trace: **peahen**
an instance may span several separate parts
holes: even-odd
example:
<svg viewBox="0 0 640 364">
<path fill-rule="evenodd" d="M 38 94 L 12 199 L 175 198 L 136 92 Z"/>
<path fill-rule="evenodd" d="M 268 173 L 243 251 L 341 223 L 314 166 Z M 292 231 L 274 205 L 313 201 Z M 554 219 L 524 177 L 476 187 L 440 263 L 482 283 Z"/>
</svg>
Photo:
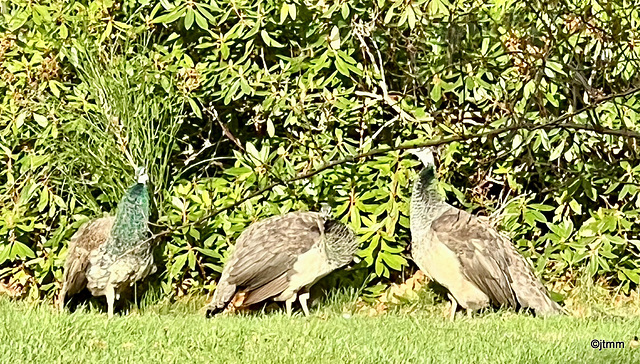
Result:
<svg viewBox="0 0 640 364">
<path fill-rule="evenodd" d="M 109 317 L 113 316 L 114 302 L 120 295 L 123 289 L 144 278 L 155 270 L 148 227 L 149 213 L 149 196 L 147 184 L 148 177 L 143 168 L 137 168 L 136 173 L 136 183 L 129 188 L 119 203 L 116 216 L 100 218 L 86 223 L 74 234 L 70 240 L 63 278 L 63 285 L 58 298 L 59 309 L 64 308 L 66 298 L 88 288 L 93 296 L 106 296 Z"/>
<path fill-rule="evenodd" d="M 466 212 L 447 204 L 436 188 L 437 181 L 433 155 L 430 148 L 410 150 L 423 161 L 424 167 L 415 180 L 412 193 L 410 211 L 410 226 L 412 241 L 411 255 L 418 267 L 438 283 L 448 290 L 448 296 L 451 302 L 449 317 L 453 320 L 458 304 L 469 311 L 485 308 L 491 305 L 533 309 L 537 315 L 550 315 L 562 312 L 558 304 L 550 299 L 547 291 L 535 275 L 527 262 L 516 250 L 509 239 L 502 235 L 492 227 Z"/>
<path fill-rule="evenodd" d="M 293 212 L 265 219 L 251 225 L 241 233 L 234 250 L 224 268 L 211 302 L 207 308 L 207 317 L 223 311 L 234 297 L 242 297 L 239 307 L 247 307 L 271 298 L 275 301 L 285 301 L 287 314 L 291 315 L 293 302 L 298 298 L 305 315 L 309 315 L 307 303 L 309 296 L 308 288 L 327 274 L 350 263 L 353 259 L 359 244 L 354 232 L 342 223 L 331 218 L 328 205 L 324 205 L 321 213 L 315 212 Z"/>
</svg>

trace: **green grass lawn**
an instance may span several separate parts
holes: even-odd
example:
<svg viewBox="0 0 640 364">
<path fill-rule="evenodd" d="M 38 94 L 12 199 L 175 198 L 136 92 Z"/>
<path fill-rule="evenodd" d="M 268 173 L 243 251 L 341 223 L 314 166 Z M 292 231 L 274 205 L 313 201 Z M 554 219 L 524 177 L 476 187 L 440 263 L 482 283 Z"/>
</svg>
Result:
<svg viewBox="0 0 640 364">
<path fill-rule="evenodd" d="M 395 310 L 375 317 L 358 314 L 350 315 L 343 313 L 350 305 L 336 303 L 312 310 L 312 317 L 287 317 L 279 311 L 267 314 L 224 316 L 206 319 L 198 309 L 202 302 L 191 302 L 183 304 L 157 304 L 110 320 L 98 309 L 81 309 L 73 313 L 57 313 L 50 305 L 0 299 L 0 363 L 427 363 L 431 362 L 472 363 L 503 363 L 606 362 L 623 363 L 640 362 L 640 348 L 632 349 L 628 343 L 640 332 L 640 320 L 631 316 L 587 318 L 563 317 L 544 319 L 511 312 L 484 313 L 470 318 L 460 314 L 454 323 L 445 321 L 441 313 L 441 305 L 426 309 Z M 594 340 L 624 341 L 625 349 L 592 349 L 590 342 Z"/>
</svg>

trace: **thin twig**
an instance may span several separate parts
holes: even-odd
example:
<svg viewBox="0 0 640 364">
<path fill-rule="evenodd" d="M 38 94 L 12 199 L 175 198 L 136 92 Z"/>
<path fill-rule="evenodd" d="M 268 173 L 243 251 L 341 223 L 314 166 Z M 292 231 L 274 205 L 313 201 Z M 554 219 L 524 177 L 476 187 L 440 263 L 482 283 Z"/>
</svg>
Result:
<svg viewBox="0 0 640 364">
<path fill-rule="evenodd" d="M 167 229 L 153 236 L 151 239 L 157 238 L 169 234 L 173 231 L 186 227 L 199 225 L 211 218 L 225 211 L 232 209 L 249 200 L 261 195 L 279 185 L 285 185 L 300 180 L 312 177 L 328 169 L 347 163 L 351 163 L 358 160 L 395 151 L 400 151 L 417 148 L 438 146 L 455 142 L 494 136 L 507 132 L 517 130 L 527 130 L 531 131 L 536 130 L 567 129 L 579 131 L 596 132 L 601 134 L 610 135 L 640 139 L 640 133 L 629 130 L 619 130 L 582 124 L 570 123 L 559 123 L 558 120 L 566 120 L 587 108 L 583 108 L 573 113 L 565 115 L 557 120 L 544 124 L 522 123 L 478 133 L 463 135 L 456 135 L 435 140 L 430 140 L 419 143 L 409 143 L 395 147 L 377 148 L 364 153 L 345 157 L 341 159 L 332 161 L 324 164 L 315 170 L 302 174 L 285 181 L 280 180 L 272 183 L 227 206 L 217 209 L 195 221 L 173 228 Z"/>
<path fill-rule="evenodd" d="M 234 136 L 226 125 L 222 121 L 219 117 L 216 109 L 212 106 L 204 109 L 213 119 L 217 121 L 222 130 L 223 135 L 227 137 L 231 141 L 241 150 L 244 152 L 245 150 L 241 142 Z"/>
</svg>

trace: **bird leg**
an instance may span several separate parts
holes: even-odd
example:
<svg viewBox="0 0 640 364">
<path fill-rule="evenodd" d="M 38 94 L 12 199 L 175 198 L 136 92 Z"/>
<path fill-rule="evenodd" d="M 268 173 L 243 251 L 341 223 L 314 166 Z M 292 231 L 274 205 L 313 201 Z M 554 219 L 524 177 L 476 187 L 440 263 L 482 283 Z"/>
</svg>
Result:
<svg viewBox="0 0 640 364">
<path fill-rule="evenodd" d="M 115 290 L 113 286 L 109 285 L 106 287 L 106 291 L 105 294 L 107 302 L 108 308 L 108 318 L 112 318 L 114 313 L 114 308 Z"/>
<path fill-rule="evenodd" d="M 293 294 L 292 297 L 286 300 L 285 303 L 287 314 L 288 316 L 292 316 L 292 305 L 295 300 L 296 300 L 297 296 L 296 294 Z"/>
<path fill-rule="evenodd" d="M 308 291 L 306 291 L 302 293 L 299 293 L 298 298 L 305 316 L 309 316 L 310 315 L 307 303 L 308 300 L 310 295 Z"/>
<path fill-rule="evenodd" d="M 449 293 L 447 294 L 450 301 L 450 311 L 448 315 L 449 321 L 453 322 L 455 317 L 455 315 L 457 308 L 457 302 L 453 296 L 452 297 L 451 293 Z"/>
<path fill-rule="evenodd" d="M 58 297 L 58 303 L 57 301 L 59 311 L 64 311 L 65 304 L 66 288 L 66 282 L 63 286 L 61 291 Z"/>
</svg>

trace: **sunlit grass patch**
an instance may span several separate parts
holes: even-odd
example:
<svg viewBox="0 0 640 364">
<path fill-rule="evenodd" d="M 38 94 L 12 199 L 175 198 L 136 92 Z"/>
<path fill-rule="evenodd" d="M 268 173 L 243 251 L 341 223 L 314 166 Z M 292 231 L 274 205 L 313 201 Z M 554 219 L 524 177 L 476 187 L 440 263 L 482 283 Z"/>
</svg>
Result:
<svg viewBox="0 0 640 364">
<path fill-rule="evenodd" d="M 224 315 L 206 319 L 200 309 L 205 298 L 189 298 L 176 302 L 160 301 L 109 320 L 100 309 L 84 307 L 72 313 L 59 313 L 47 304 L 32 304 L 0 298 L 0 363 L 105 363 L 122 362 L 151 363 L 301 363 L 410 363 L 443 362 L 505 363 L 610 361 L 631 362 L 638 359 L 640 351 L 630 348 L 632 339 L 640 332 L 640 321 L 633 316 L 577 318 L 569 316 L 544 319 L 508 311 L 489 312 L 468 317 L 459 314 L 455 322 L 447 322 L 441 313 L 445 302 L 438 302 L 429 310 L 421 310 L 419 304 L 401 305 L 375 316 L 352 309 L 353 298 L 348 292 L 330 297 L 314 306 L 310 318 L 299 314 L 289 317 L 277 309 L 267 313 L 258 312 L 232 316 Z M 625 349 L 595 349 L 591 347 L 591 340 L 623 341 Z"/>
</svg>

